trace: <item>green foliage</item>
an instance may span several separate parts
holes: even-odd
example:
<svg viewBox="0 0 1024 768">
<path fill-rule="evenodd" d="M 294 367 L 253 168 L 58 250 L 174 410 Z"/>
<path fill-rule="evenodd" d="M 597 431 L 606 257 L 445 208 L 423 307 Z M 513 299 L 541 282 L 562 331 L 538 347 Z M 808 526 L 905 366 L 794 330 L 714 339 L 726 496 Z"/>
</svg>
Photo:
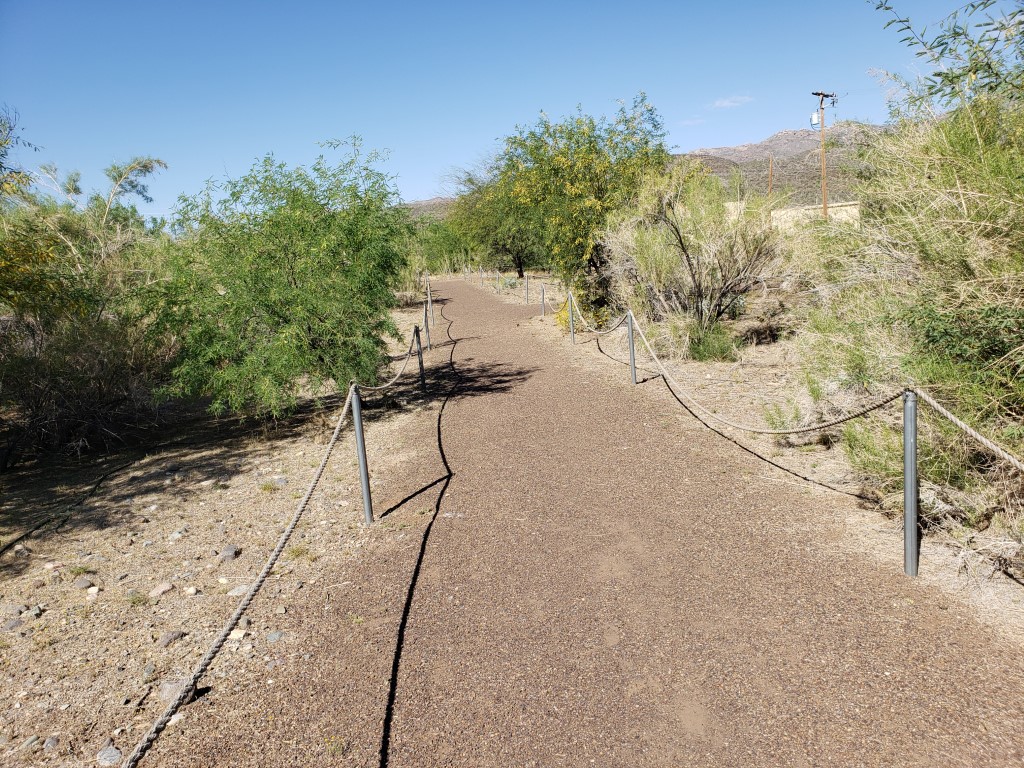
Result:
<svg viewBox="0 0 1024 768">
<path fill-rule="evenodd" d="M 669 159 L 662 119 L 641 93 L 629 107 L 622 105 L 614 119 L 596 118 L 581 112 L 555 123 L 544 114 L 533 126 L 522 126 L 504 142 L 496 173 L 498 187 L 514 204 L 527 208 L 540 218 L 545 246 L 564 280 L 583 288 L 586 284 L 585 276 L 589 276 L 591 292 L 603 297 L 607 287 L 604 283 L 605 254 L 597 236 L 609 212 L 626 202 L 646 174 L 664 169 Z"/>
<path fill-rule="evenodd" d="M 737 348 L 736 341 L 726 327 L 718 322 L 706 329 L 695 323 L 692 328 L 692 332 L 689 339 L 688 352 L 691 358 L 698 361 L 717 361 L 728 362 L 735 361 Z"/>
<path fill-rule="evenodd" d="M 366 383 L 374 381 L 385 358 L 385 336 L 397 333 L 388 311 L 394 304 L 394 289 L 405 261 L 401 248 L 412 232 L 405 210 L 398 206 L 391 179 L 375 168 L 377 156 L 362 157 L 356 142 L 349 157 L 334 166 L 322 157 L 309 167 L 288 168 L 268 155 L 241 178 L 179 202 L 178 228 L 180 249 L 173 264 L 173 279 L 162 292 L 160 332 L 174 335 L 178 350 L 168 394 L 210 396 L 215 413 L 227 410 L 277 416 L 290 409 L 303 387 L 317 393 L 332 383 L 343 387 L 351 378 Z"/>
<path fill-rule="evenodd" d="M 77 174 L 70 175 L 56 197 L 39 189 L 23 188 L 4 202 L 0 215 L 0 316 L 5 324 L 0 339 L 0 428 L 5 444 L 0 455 L 0 470 L 19 453 L 37 447 L 83 449 L 97 440 L 103 443 L 117 436 L 118 427 L 150 413 L 149 391 L 160 381 L 165 360 L 162 349 L 145 336 L 144 306 L 147 288 L 162 276 L 158 266 L 170 242 L 164 234 L 147 226 L 125 197 L 145 189 L 141 180 L 164 164 L 159 160 L 144 158 L 107 170 L 120 179 L 105 195 L 94 194 L 83 208 L 77 205 Z M 54 179 L 57 169 L 47 168 Z"/>
<path fill-rule="evenodd" d="M 917 56 L 926 60 L 933 69 L 923 80 L 922 96 L 946 104 L 962 103 L 978 96 L 994 96 L 1013 101 L 1019 100 L 1024 92 L 1024 8 L 1018 0 L 1016 8 L 1002 12 L 1000 0 L 978 0 L 969 3 L 950 14 L 938 24 L 938 32 L 929 37 L 927 29 L 915 30 L 909 18 L 900 15 L 889 2 L 882 0 L 876 3 L 876 9 L 892 16 L 886 27 L 895 27 L 903 36 L 900 40 L 915 50 Z"/>
<path fill-rule="evenodd" d="M 692 317 L 697 348 L 715 350 L 716 355 L 724 352 L 722 330 L 717 328 L 722 319 L 734 317 L 741 307 L 744 295 L 761 284 L 780 259 L 777 238 L 771 226 L 770 201 L 752 198 L 730 209 L 722 183 L 698 163 L 679 162 L 666 173 L 648 176 L 632 204 L 617 212 L 602 235 L 602 242 L 610 257 L 610 273 L 618 301 L 656 320 L 679 312 Z"/>
<path fill-rule="evenodd" d="M 452 208 L 449 218 L 450 224 L 475 246 L 475 250 L 483 256 L 479 261 L 481 266 L 503 270 L 514 269 L 518 276 L 522 276 L 527 268 L 536 268 L 547 264 L 548 256 L 544 241 L 544 225 L 538 209 L 516 198 L 510 177 L 501 174 L 500 159 L 495 159 L 482 174 L 465 173 L 460 182 L 461 192 Z"/>
<path fill-rule="evenodd" d="M 409 254 L 410 265 L 419 271 L 426 270 L 433 274 L 457 273 L 470 264 L 473 251 L 473 242 L 450 221 L 427 219 L 416 223 L 415 233 L 410 243 Z"/>
<path fill-rule="evenodd" d="M 30 180 L 29 174 L 19 167 L 12 165 L 9 160 L 9 154 L 11 149 L 17 146 L 29 147 L 37 151 L 39 148 L 23 139 L 17 127 L 18 116 L 16 112 L 3 107 L 0 111 L 0 198 L 12 196 L 29 186 Z"/>
</svg>

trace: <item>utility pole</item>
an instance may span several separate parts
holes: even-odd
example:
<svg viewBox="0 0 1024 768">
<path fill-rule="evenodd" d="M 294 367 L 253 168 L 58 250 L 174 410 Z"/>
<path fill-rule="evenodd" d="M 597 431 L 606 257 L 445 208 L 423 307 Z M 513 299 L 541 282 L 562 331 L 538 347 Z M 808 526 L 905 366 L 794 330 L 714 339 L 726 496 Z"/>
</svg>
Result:
<svg viewBox="0 0 1024 768">
<path fill-rule="evenodd" d="M 819 97 L 819 128 L 821 139 L 821 174 L 822 204 L 823 216 L 826 221 L 828 220 L 827 190 L 825 147 L 825 131 L 824 102 L 826 98 L 830 98 L 834 107 L 836 102 L 836 97 L 835 93 L 813 92 L 812 95 Z"/>
</svg>

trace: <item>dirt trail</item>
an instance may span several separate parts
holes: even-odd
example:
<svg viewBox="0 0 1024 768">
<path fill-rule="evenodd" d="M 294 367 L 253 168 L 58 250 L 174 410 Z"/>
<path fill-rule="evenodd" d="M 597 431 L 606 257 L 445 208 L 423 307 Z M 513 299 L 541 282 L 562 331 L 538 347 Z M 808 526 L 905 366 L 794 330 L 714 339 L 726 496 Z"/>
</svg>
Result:
<svg viewBox="0 0 1024 768">
<path fill-rule="evenodd" d="M 657 382 L 633 388 L 621 367 L 598 375 L 581 362 L 583 350 L 543 340 L 530 308 L 501 303 L 469 284 L 453 281 L 436 287 L 452 325 L 454 378 L 435 369 L 434 386 L 456 386 L 439 419 L 444 450 L 453 474 L 434 516 L 438 484 L 393 512 L 391 544 L 368 548 L 337 581 L 351 586 L 326 608 L 322 593 L 308 589 L 296 614 L 297 660 L 273 670 L 271 686 L 264 669 L 190 705 L 189 726 L 163 737 L 144 765 L 618 766 L 1019 765 L 1024 758 L 1024 673 L 1018 652 L 943 594 L 855 552 L 844 542 L 841 519 L 850 499 L 789 482 L 687 417 Z M 439 459 L 409 469 L 409 486 L 416 489 L 445 476 Z M 424 414 L 413 430 L 427 440 L 437 408 Z M 403 631 L 396 677 L 392 665 L 399 627 Z M 411 601 L 406 593 L 412 573 L 419 574 Z M 380 748 L 384 722 L 390 739 Z"/>
</svg>

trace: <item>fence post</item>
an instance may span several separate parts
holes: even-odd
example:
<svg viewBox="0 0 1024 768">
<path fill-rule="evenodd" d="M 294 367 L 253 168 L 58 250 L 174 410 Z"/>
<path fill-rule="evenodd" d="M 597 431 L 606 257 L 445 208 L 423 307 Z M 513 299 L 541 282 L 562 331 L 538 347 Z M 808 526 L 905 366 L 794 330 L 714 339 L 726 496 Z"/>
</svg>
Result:
<svg viewBox="0 0 1024 768">
<path fill-rule="evenodd" d="M 634 318 L 631 310 L 627 310 L 627 332 L 628 338 L 631 379 L 633 385 L 637 384 L 636 366 L 635 359 L 634 330 Z"/>
<path fill-rule="evenodd" d="M 904 458 L 904 570 L 906 575 L 914 577 L 918 576 L 919 544 L 918 507 L 917 427 L 917 394 L 908 389 L 903 395 L 903 436 Z"/>
<path fill-rule="evenodd" d="M 427 292 L 427 303 L 429 308 L 430 324 L 433 325 L 435 324 L 435 320 L 432 301 L 432 291 L 430 286 L 429 279 L 428 279 L 426 288 Z"/>
<path fill-rule="evenodd" d="M 545 286 L 542 281 L 541 290 L 541 300 L 540 300 L 542 311 L 542 317 L 546 317 L 546 307 L 545 290 Z"/>
<path fill-rule="evenodd" d="M 495 283 L 496 291 L 499 295 L 501 292 L 501 272 L 496 270 L 496 274 Z"/>
<path fill-rule="evenodd" d="M 573 296 L 570 291 L 567 298 L 567 307 L 569 315 L 569 324 L 571 343 L 575 345 L 575 333 L 574 310 L 574 303 Z"/>
<path fill-rule="evenodd" d="M 425 373 L 423 359 L 423 353 L 419 325 L 414 326 L 414 333 L 419 369 L 419 373 L 421 389 L 425 394 L 426 391 L 426 386 Z"/>
<path fill-rule="evenodd" d="M 484 271 L 482 267 L 482 265 L 479 269 L 480 281 L 480 286 L 484 288 Z"/>
<path fill-rule="evenodd" d="M 361 409 L 361 400 L 357 384 L 352 384 L 352 400 L 351 404 L 361 485 L 364 505 L 364 520 L 367 525 L 371 525 L 373 521 L 372 502 L 369 483 L 367 461 L 363 429 L 363 423 Z"/>
<path fill-rule="evenodd" d="M 525 276 L 525 303 L 528 304 L 529 302 L 529 276 L 528 272 Z"/>
<path fill-rule="evenodd" d="M 426 335 L 427 346 L 428 350 L 432 349 L 430 333 L 430 327 L 428 321 L 428 316 L 427 305 L 428 304 L 424 303 L 423 310 L 423 314 L 424 328 Z"/>
</svg>

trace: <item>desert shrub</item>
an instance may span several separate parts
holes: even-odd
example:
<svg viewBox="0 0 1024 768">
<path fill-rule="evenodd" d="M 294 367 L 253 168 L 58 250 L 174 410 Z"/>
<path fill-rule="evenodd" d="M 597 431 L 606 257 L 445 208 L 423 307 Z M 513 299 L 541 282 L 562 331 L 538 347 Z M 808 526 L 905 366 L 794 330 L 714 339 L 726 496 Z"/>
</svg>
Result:
<svg viewBox="0 0 1024 768">
<path fill-rule="evenodd" d="M 334 165 L 321 156 L 309 167 L 289 168 L 267 156 L 242 177 L 180 201 L 176 225 L 179 235 L 172 280 L 165 285 L 160 298 L 158 331 L 176 338 L 176 355 L 167 396 L 210 396 L 214 412 L 230 411 L 276 416 L 289 410 L 302 392 L 316 393 L 355 380 L 373 382 L 386 358 L 386 337 L 397 333 L 389 312 L 405 261 L 402 248 L 411 232 L 406 211 L 400 207 L 390 178 L 375 168 L 376 156 L 362 156 L 356 143 L 348 157 Z"/>
<path fill-rule="evenodd" d="M 648 178 L 632 204 L 612 217 L 601 239 L 609 255 L 613 294 L 617 302 L 654 321 L 682 314 L 690 318 L 687 333 L 691 354 L 702 359 L 730 359 L 735 345 L 721 321 L 736 318 L 741 312 L 746 294 L 762 286 L 781 260 L 777 236 L 771 226 L 769 200 L 751 198 L 743 205 L 729 205 L 722 183 L 698 163 L 677 162 L 668 172 Z"/>
<path fill-rule="evenodd" d="M 166 361 L 166 347 L 146 333 L 145 295 L 162 276 L 161 265 L 170 244 L 159 223 L 146 223 L 126 198 L 133 194 L 146 198 L 145 178 L 164 164 L 152 158 L 140 158 L 106 169 L 111 185 L 106 194 L 92 194 L 81 205 L 76 173 L 59 182 L 55 168 L 45 169 L 55 183 L 52 192 L 39 187 L 23 188 L 3 200 L 0 215 L 0 429 L 4 442 L 0 454 L 0 470 L 20 455 L 37 448 L 78 450 L 119 439 L 124 426 L 153 416 L 151 393 L 162 382 Z"/>
</svg>

